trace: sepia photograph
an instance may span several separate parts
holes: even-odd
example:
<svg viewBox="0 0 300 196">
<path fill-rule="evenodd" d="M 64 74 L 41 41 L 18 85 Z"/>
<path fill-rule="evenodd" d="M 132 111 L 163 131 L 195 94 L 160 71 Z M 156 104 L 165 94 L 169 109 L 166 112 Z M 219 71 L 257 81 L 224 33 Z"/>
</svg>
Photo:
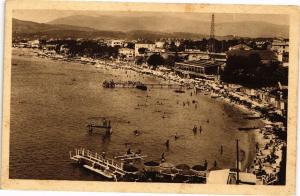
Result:
<svg viewBox="0 0 300 196">
<path fill-rule="evenodd" d="M 291 22 L 292 9 L 284 7 L 288 12 L 267 11 L 273 8 L 266 6 L 265 12 L 237 12 L 219 8 L 203 10 L 176 4 L 179 11 L 172 10 L 172 5 L 156 4 L 157 9 L 139 9 L 146 4 L 129 4 L 122 7 L 122 3 L 115 3 L 120 9 L 106 9 L 105 3 L 96 3 L 100 7 L 85 6 L 67 6 L 61 9 L 62 2 L 46 7 L 41 6 L 24 8 L 12 3 L 6 17 L 6 48 L 5 79 L 4 96 L 8 96 L 4 111 L 4 127 L 6 135 L 3 149 L 4 173 L 7 177 L 7 182 L 17 180 L 35 182 L 42 180 L 60 182 L 75 182 L 84 187 L 86 182 L 110 182 L 112 189 L 120 184 L 139 186 L 149 185 L 170 186 L 190 185 L 200 193 L 205 186 L 236 185 L 248 187 L 275 187 L 283 188 L 288 185 L 294 188 L 295 169 L 297 85 L 298 59 L 291 55 L 291 48 L 298 50 L 297 42 L 293 42 L 299 27 L 298 21 Z M 86 2 L 79 5 L 90 5 Z"/>
</svg>

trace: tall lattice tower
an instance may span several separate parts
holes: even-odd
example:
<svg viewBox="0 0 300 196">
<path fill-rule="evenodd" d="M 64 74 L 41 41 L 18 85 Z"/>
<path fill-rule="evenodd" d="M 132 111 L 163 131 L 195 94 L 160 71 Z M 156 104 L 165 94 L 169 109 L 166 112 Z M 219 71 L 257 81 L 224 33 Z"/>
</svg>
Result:
<svg viewBox="0 0 300 196">
<path fill-rule="evenodd" d="M 209 51 L 211 52 L 215 52 L 215 17 L 213 13 L 212 16 L 211 21 L 210 36 L 210 42 Z"/>
</svg>

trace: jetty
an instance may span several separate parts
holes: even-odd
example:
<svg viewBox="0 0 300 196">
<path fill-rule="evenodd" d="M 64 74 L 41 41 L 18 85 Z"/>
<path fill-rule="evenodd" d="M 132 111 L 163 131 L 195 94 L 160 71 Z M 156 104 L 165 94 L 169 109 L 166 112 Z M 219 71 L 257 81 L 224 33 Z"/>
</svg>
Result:
<svg viewBox="0 0 300 196">
<path fill-rule="evenodd" d="M 184 87 L 184 85 L 180 84 L 159 83 L 144 83 L 132 81 L 124 81 L 114 82 L 113 80 L 109 81 L 105 80 L 102 85 L 105 88 L 137 88 L 143 90 L 147 90 L 147 88 L 159 88 L 176 89 Z"/>
<path fill-rule="evenodd" d="M 89 133 L 94 133 L 92 132 L 96 129 L 95 128 L 101 129 L 99 130 L 104 130 L 106 135 L 110 135 L 112 134 L 112 130 L 111 121 L 107 121 L 105 118 L 102 123 L 97 125 L 92 123 L 89 123 L 87 126 Z"/>
<path fill-rule="evenodd" d="M 79 148 L 78 150 L 76 147 L 74 155 L 71 150 L 69 153 L 70 155 L 70 159 L 74 161 L 85 168 L 89 170 L 99 174 L 104 177 L 108 179 L 111 179 L 116 181 L 120 178 L 124 176 L 126 172 L 123 169 L 123 163 L 119 162 L 114 159 L 105 158 L 104 156 L 90 151 L 83 148 Z"/>
</svg>

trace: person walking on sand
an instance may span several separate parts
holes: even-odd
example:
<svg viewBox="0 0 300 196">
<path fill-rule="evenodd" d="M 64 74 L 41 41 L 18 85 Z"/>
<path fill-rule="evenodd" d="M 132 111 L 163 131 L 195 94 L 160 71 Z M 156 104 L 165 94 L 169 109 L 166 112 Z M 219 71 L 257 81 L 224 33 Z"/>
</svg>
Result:
<svg viewBox="0 0 300 196">
<path fill-rule="evenodd" d="M 199 131 L 200 135 L 202 132 L 202 126 L 200 124 Z"/>
<path fill-rule="evenodd" d="M 204 166 L 207 171 L 208 165 L 208 163 L 206 159 L 204 162 Z"/>
<path fill-rule="evenodd" d="M 165 156 L 163 152 L 161 155 L 161 162 L 165 162 Z"/>
<path fill-rule="evenodd" d="M 214 166 L 216 169 L 217 165 L 217 162 L 215 160 L 214 162 Z"/>
</svg>

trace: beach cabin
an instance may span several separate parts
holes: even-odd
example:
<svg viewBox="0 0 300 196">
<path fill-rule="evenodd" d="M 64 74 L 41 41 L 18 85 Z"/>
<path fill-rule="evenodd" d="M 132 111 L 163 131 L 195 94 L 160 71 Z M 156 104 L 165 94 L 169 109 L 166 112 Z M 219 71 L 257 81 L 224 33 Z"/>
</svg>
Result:
<svg viewBox="0 0 300 196">
<path fill-rule="evenodd" d="M 225 169 L 221 170 L 218 170 L 210 171 L 208 176 L 207 179 L 207 184 L 244 184 L 255 185 L 257 184 L 257 180 L 255 175 L 251 173 L 241 172 L 239 172 L 239 183 L 237 183 L 237 178 L 238 180 L 237 173 L 237 172 L 230 171 L 230 169 Z"/>
</svg>

